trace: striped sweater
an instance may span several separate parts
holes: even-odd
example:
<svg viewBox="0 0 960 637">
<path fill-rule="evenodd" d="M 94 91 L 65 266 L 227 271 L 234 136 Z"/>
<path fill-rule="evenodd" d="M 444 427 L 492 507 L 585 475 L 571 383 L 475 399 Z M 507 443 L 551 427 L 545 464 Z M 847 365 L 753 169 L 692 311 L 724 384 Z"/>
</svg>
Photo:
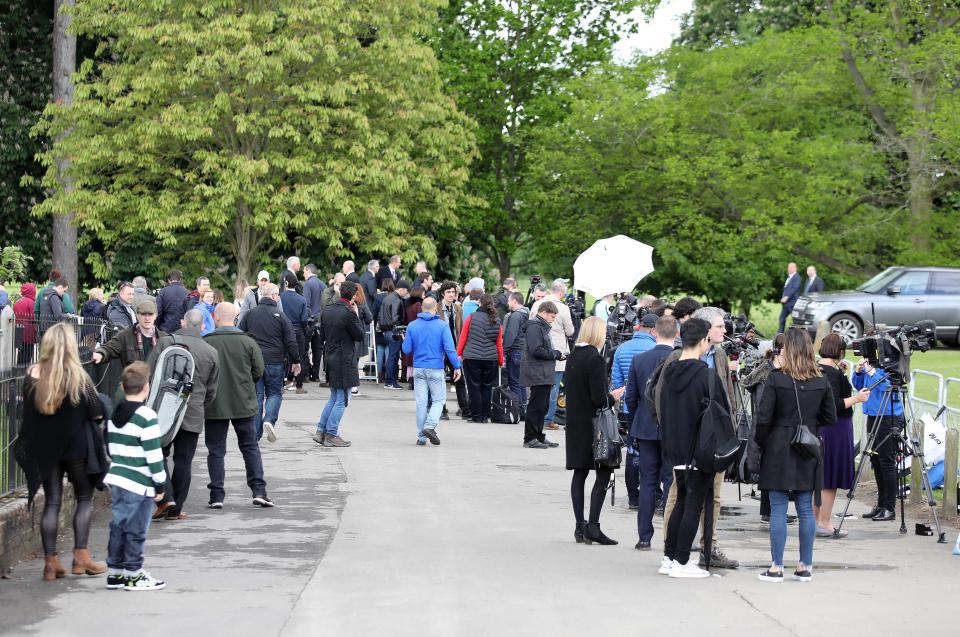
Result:
<svg viewBox="0 0 960 637">
<path fill-rule="evenodd" d="M 109 452 L 112 458 L 111 466 L 104 482 L 147 497 L 153 497 L 158 493 L 162 492 L 167 478 L 164 468 L 161 446 L 161 431 L 157 421 L 157 414 L 147 406 L 139 404 L 126 422 L 121 422 L 122 417 L 118 419 L 119 427 L 112 419 L 108 424 L 108 438 Z M 116 420 L 124 407 L 130 408 L 134 405 L 121 403 L 114 416 Z"/>
</svg>

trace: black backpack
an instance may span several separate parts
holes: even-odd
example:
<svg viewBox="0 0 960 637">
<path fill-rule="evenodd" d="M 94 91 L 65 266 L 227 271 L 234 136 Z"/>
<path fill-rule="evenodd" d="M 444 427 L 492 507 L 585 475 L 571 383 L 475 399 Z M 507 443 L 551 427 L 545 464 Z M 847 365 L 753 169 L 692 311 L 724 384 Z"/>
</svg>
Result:
<svg viewBox="0 0 960 637">
<path fill-rule="evenodd" d="M 703 401 L 703 409 L 698 417 L 696 432 L 691 442 L 691 449 L 689 465 L 707 473 L 725 472 L 731 464 L 735 462 L 743 446 L 743 441 L 739 440 L 733 428 L 732 420 L 726 405 L 716 400 L 714 388 L 718 380 L 713 369 L 708 368 L 703 371 L 707 374 L 709 393 Z"/>
<path fill-rule="evenodd" d="M 518 424 L 520 421 L 520 402 L 517 394 L 505 386 L 494 387 L 492 394 L 491 417 L 491 421 L 495 423 L 510 424 Z"/>
</svg>

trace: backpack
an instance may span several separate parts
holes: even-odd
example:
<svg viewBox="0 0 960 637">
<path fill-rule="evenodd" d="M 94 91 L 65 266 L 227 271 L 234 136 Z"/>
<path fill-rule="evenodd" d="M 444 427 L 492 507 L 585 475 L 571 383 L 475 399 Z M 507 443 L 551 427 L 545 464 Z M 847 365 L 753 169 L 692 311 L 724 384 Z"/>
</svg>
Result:
<svg viewBox="0 0 960 637">
<path fill-rule="evenodd" d="M 192 391 L 192 381 L 195 368 L 195 361 L 187 346 L 174 334 L 173 343 L 164 349 L 158 356 L 150 382 L 150 392 L 145 404 L 157 413 L 157 420 L 161 430 L 161 446 L 168 446 L 177 434 L 184 417 L 188 399 Z"/>
<path fill-rule="evenodd" d="M 492 422 L 504 424 L 518 424 L 520 421 L 520 408 L 519 399 L 515 392 L 504 386 L 493 388 L 491 410 L 490 417 Z"/>
<path fill-rule="evenodd" d="M 661 376 L 670 357 L 669 355 L 661 361 L 647 379 L 643 392 L 644 404 L 653 421 L 659 425 L 658 414 L 658 398 L 660 394 L 659 388 Z"/>
<path fill-rule="evenodd" d="M 753 433 L 750 419 L 746 412 L 740 412 L 736 425 L 737 437 L 742 443 L 734 462 L 727 471 L 727 478 L 740 483 L 749 484 L 756 483 L 759 477 L 759 456 L 754 454 L 751 445 L 756 448 L 756 444 L 753 440 Z"/>
<path fill-rule="evenodd" d="M 743 445 L 734 431 L 730 414 L 726 407 L 715 399 L 715 385 L 717 381 L 714 370 L 708 368 L 703 371 L 707 374 L 709 392 L 708 397 L 703 400 L 703 409 L 698 417 L 696 432 L 692 439 L 688 465 L 708 473 L 725 472 L 730 465 L 734 463 Z"/>
</svg>

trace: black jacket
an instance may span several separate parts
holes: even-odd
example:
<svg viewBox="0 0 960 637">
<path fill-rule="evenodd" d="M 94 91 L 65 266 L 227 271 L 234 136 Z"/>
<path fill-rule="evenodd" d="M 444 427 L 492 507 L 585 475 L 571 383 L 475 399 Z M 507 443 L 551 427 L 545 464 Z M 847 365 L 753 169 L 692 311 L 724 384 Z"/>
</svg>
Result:
<svg viewBox="0 0 960 637">
<path fill-rule="evenodd" d="M 384 298 L 380 306 L 379 314 L 377 318 L 382 331 L 391 331 L 393 327 L 405 324 L 404 307 L 403 301 L 396 292 L 390 292 Z"/>
<path fill-rule="evenodd" d="M 553 385 L 556 363 L 562 356 L 561 352 L 553 348 L 550 336 L 551 325 L 539 316 L 528 321 L 525 337 L 526 346 L 521 363 L 520 381 L 523 386 L 528 387 L 543 385 Z"/>
<path fill-rule="evenodd" d="M 722 384 L 718 376 L 701 360 L 678 360 L 664 368 L 662 375 L 662 386 L 658 416 L 661 428 L 663 459 L 671 467 L 685 465 L 691 461 L 692 444 L 697 428 L 699 415 L 704 410 L 710 391 L 708 382 L 714 383 L 714 399 L 728 405 Z"/>
<path fill-rule="evenodd" d="M 657 345 L 652 349 L 634 356 L 629 369 L 624 399 L 627 409 L 627 413 L 631 415 L 630 437 L 642 440 L 657 440 L 661 439 L 660 429 L 652 417 L 644 401 L 644 395 L 648 378 L 660 363 L 672 353 L 673 349 L 670 345 Z"/>
<path fill-rule="evenodd" d="M 261 298 L 257 307 L 244 314 L 238 325 L 239 329 L 251 335 L 260 347 L 265 365 L 284 363 L 285 354 L 292 363 L 300 363 L 299 352 L 293 326 L 290 321 L 278 308 L 276 302 L 268 298 Z"/>
<path fill-rule="evenodd" d="M 378 291 L 376 276 L 369 270 L 365 270 L 363 274 L 360 275 L 360 283 L 363 288 L 368 307 L 372 310 L 374 301 Z"/>
<path fill-rule="evenodd" d="M 55 288 L 44 288 L 41 292 L 41 297 L 39 309 L 39 314 L 41 319 L 55 321 L 59 321 L 65 318 L 65 314 L 61 295 L 57 293 Z"/>
<path fill-rule="evenodd" d="M 166 332 L 172 333 L 180 329 L 180 323 L 185 312 L 184 307 L 188 292 L 181 282 L 172 282 L 158 291 L 156 298 L 157 309 L 156 324 L 158 328 Z"/>
<path fill-rule="evenodd" d="M 346 301 L 341 299 L 326 307 L 321 318 L 321 332 L 324 343 L 324 359 L 326 366 L 326 375 L 331 387 L 343 389 L 359 386 L 359 374 L 357 362 L 357 343 L 362 342 L 364 331 L 360 320 Z"/>
<path fill-rule="evenodd" d="M 564 384 L 566 394 L 566 469 L 596 469 L 592 449 L 593 427 L 593 417 L 597 410 L 614 404 L 615 400 L 607 391 L 607 377 L 603 358 L 594 346 L 576 346 L 567 361 Z"/>
<path fill-rule="evenodd" d="M 506 356 L 516 351 L 522 352 L 525 344 L 525 335 L 527 324 L 529 320 L 529 310 L 522 306 L 520 308 L 507 314 L 505 320 L 503 342 L 503 349 Z"/>
<path fill-rule="evenodd" d="M 812 432 L 816 432 L 818 426 L 830 426 L 835 424 L 837 415 L 832 391 L 825 377 L 817 377 L 801 381 L 796 381 L 780 370 L 775 370 L 768 376 L 756 415 L 756 440 L 762 451 L 759 485 L 761 489 L 785 491 L 811 491 L 818 487 L 820 480 L 817 459 L 804 459 L 791 449 L 791 441 L 802 421 Z"/>
</svg>

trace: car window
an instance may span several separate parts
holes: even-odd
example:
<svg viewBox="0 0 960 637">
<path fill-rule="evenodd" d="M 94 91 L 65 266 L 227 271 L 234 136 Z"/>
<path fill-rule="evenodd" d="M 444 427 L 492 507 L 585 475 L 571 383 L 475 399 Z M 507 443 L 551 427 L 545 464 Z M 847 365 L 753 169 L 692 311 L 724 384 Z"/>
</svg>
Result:
<svg viewBox="0 0 960 637">
<path fill-rule="evenodd" d="M 925 271 L 907 271 L 893 283 L 891 287 L 900 287 L 900 294 L 925 294 L 927 291 L 927 285 L 930 273 Z"/>
<path fill-rule="evenodd" d="M 887 287 L 891 285 L 894 279 L 903 272 L 902 268 L 888 268 L 855 289 L 869 293 L 884 293 Z"/>
<path fill-rule="evenodd" d="M 960 272 L 934 272 L 933 274 L 929 292 L 931 294 L 960 295 Z"/>
</svg>

